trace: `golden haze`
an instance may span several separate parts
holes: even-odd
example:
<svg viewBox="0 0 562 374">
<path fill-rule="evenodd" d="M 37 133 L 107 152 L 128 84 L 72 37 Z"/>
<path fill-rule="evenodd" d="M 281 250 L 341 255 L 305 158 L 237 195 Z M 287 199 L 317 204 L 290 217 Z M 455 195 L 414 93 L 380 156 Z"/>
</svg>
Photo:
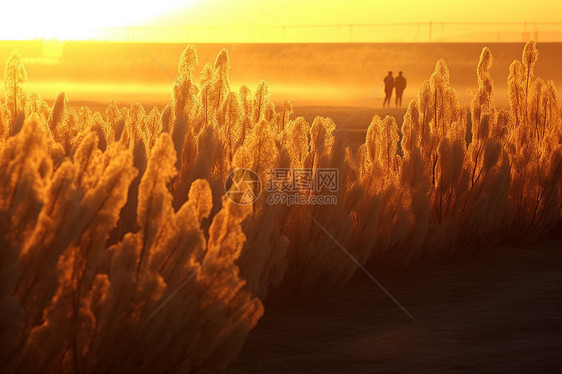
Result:
<svg viewBox="0 0 562 374">
<path fill-rule="evenodd" d="M 0 7 L 0 40 L 26 40 L 40 38 L 67 40 L 98 40 L 148 42 L 186 42 L 197 43 L 220 42 L 371 42 L 392 41 L 396 42 L 451 41 L 520 41 L 523 35 L 539 34 L 542 40 L 560 40 L 560 20 L 558 15 L 562 13 L 562 3 L 544 0 L 530 2 L 524 0 L 476 1 L 426 1 L 406 0 L 395 2 L 363 0 L 343 2 L 334 0 L 312 1 L 287 0 L 283 1 L 247 0 L 232 1 L 228 0 L 164 0 L 148 4 L 132 0 L 118 1 L 53 0 L 49 2 L 37 1 L 1 2 Z M 26 13 L 23 28 L 20 15 Z"/>
</svg>

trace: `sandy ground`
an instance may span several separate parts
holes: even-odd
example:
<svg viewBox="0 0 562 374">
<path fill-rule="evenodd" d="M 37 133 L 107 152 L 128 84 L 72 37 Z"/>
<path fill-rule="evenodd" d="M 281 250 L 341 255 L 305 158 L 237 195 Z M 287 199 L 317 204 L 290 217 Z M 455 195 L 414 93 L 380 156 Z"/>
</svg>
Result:
<svg viewBox="0 0 562 374">
<path fill-rule="evenodd" d="M 562 241 L 558 240 L 547 244 L 489 250 L 457 261 L 436 264 L 430 269 L 421 269 L 409 274 L 376 274 L 379 279 L 419 322 L 413 323 L 361 273 L 344 290 L 321 295 L 312 295 L 299 302 L 277 302 L 266 305 L 266 313 L 249 337 L 240 356 L 227 373 L 361 373 L 382 372 L 386 373 L 423 372 L 527 372 L 531 373 L 562 372 Z"/>
</svg>

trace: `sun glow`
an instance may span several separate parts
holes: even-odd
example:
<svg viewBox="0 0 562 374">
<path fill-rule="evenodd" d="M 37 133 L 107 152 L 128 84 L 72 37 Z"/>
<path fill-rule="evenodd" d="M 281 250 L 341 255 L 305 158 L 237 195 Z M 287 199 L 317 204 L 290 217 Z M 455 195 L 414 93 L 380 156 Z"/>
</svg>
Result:
<svg viewBox="0 0 562 374">
<path fill-rule="evenodd" d="M 232 42 L 252 43 L 291 42 L 406 42 L 513 41 L 522 42 L 532 38 L 543 41 L 559 41 L 562 37 L 561 22 L 556 16 L 562 12 L 562 3 L 549 0 L 499 0 L 495 2 L 484 0 L 461 1 L 425 0 L 402 0 L 399 7 L 392 3 L 369 0 L 351 0 L 342 5 L 340 0 L 177 0 L 125 0 L 121 1 L 107 0 L 92 1 L 88 0 L 16 1 L 0 1 L 0 40 L 56 39 L 61 40 L 92 40 L 139 42 L 186 42 L 199 43 Z"/>
<path fill-rule="evenodd" d="M 200 0 L 159 0 L 156 6 L 146 6 L 146 1 L 125 0 L 121 1 L 105 0 L 98 0 L 94 2 L 86 0 L 57 0 L 47 1 L 36 0 L 32 1 L 8 1 L 0 3 L 0 39 L 7 40 L 49 39 L 70 40 L 104 39 L 111 35 L 113 29 L 141 25 L 149 19 L 168 13 L 179 7 L 194 4 Z"/>
</svg>

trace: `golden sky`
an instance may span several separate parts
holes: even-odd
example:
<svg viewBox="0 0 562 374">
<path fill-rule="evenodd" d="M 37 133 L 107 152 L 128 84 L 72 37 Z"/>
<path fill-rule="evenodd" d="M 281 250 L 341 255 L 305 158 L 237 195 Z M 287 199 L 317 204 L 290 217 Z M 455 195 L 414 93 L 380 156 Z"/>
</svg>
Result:
<svg viewBox="0 0 562 374">
<path fill-rule="evenodd" d="M 336 0 L 161 0 L 144 1 L 140 0 L 88 0 L 42 0 L 38 1 L 0 1 L 0 40 L 17 40 L 38 38 L 76 40 L 95 39 L 99 40 L 185 42 L 279 42 L 320 41 L 324 42 L 351 41 L 419 41 L 456 39 L 519 39 L 522 32 L 541 32 L 545 35 L 559 35 L 562 25 L 562 1 L 542 0 L 435 0 L 431 1 L 409 0 L 394 1 Z M 517 24 L 498 25 L 454 24 L 456 22 L 516 22 Z M 533 22 L 560 22 L 556 25 L 533 24 Z M 524 21 L 529 22 L 525 31 Z M 433 24 L 430 31 L 429 20 Z"/>
</svg>

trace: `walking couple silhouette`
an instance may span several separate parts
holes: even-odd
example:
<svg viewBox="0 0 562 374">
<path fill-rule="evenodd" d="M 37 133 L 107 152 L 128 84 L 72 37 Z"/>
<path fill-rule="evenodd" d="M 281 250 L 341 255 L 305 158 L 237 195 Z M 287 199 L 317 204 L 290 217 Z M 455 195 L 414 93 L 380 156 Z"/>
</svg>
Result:
<svg viewBox="0 0 562 374">
<path fill-rule="evenodd" d="M 406 80 L 401 70 L 396 78 L 393 77 L 393 72 L 389 71 L 387 76 L 383 80 L 385 87 L 385 98 L 383 102 L 383 107 L 390 106 L 390 104 L 393 88 L 396 92 L 395 105 L 402 107 L 402 96 L 404 91 L 406 87 Z"/>
</svg>

